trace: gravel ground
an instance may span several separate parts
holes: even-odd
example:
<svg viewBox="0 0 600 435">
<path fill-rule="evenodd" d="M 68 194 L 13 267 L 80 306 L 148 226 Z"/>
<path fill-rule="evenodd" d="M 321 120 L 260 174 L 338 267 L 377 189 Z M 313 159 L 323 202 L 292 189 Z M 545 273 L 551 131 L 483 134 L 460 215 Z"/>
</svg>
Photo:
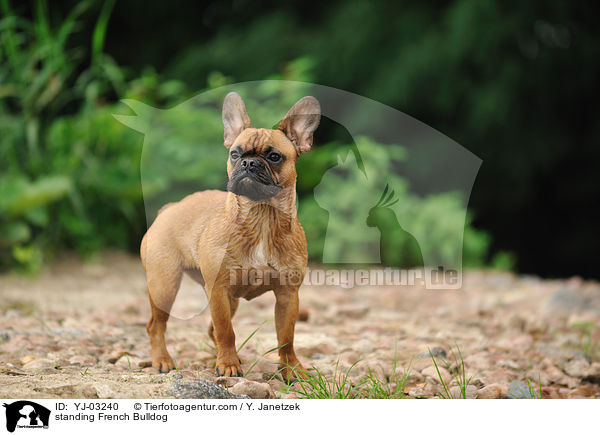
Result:
<svg viewBox="0 0 600 435">
<path fill-rule="evenodd" d="M 568 280 L 544 280 L 491 271 L 466 271 L 461 291 L 434 291 L 417 288 L 363 287 L 351 289 L 310 286 L 301 289 L 301 306 L 308 318 L 296 324 L 296 352 L 306 368 L 314 367 L 330 378 L 336 369 L 345 370 L 358 360 L 349 377 L 357 384 L 370 370 L 381 379 L 390 378 L 395 354 L 398 374 L 410 369 L 405 391 L 409 397 L 436 397 L 443 390 L 427 349 L 432 349 L 452 393 L 459 390 L 452 378 L 456 372 L 455 349 L 460 348 L 470 384 L 465 393 L 472 398 L 526 397 L 528 380 L 547 398 L 600 398 L 600 284 L 575 277 Z M 263 355 L 276 344 L 273 320 L 274 295 L 268 294 L 250 302 L 242 301 L 234 322 L 238 344 L 259 328 L 240 352 L 247 381 L 214 377 L 214 354 L 206 333 L 210 315 L 206 311 L 184 321 L 201 310 L 205 298 L 203 290 L 190 280 L 185 280 L 176 305 L 176 317 L 169 320 L 167 344 L 180 369 L 164 375 L 146 366 L 150 349 L 144 325 L 149 316 L 144 274 L 138 259 L 118 253 L 107 253 L 94 262 L 84 264 L 69 258 L 58 260 L 35 279 L 11 275 L 0 276 L 0 398 L 149 398 L 172 397 L 174 391 L 189 391 L 188 386 L 176 383 L 198 379 L 225 385 L 232 394 L 256 397 L 296 397 L 297 385 L 289 389 L 276 377 L 275 352 Z"/>
</svg>

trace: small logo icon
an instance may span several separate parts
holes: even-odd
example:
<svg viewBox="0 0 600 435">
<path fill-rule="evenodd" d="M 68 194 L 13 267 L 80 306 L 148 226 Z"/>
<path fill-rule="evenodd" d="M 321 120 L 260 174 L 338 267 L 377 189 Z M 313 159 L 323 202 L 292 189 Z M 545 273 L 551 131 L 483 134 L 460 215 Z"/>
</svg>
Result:
<svg viewBox="0 0 600 435">
<path fill-rule="evenodd" d="M 7 404 L 2 404 L 6 409 L 6 427 L 9 432 L 14 432 L 16 428 L 41 428 L 48 429 L 49 421 L 51 411 L 43 406 L 31 401 L 22 400 Z"/>
</svg>

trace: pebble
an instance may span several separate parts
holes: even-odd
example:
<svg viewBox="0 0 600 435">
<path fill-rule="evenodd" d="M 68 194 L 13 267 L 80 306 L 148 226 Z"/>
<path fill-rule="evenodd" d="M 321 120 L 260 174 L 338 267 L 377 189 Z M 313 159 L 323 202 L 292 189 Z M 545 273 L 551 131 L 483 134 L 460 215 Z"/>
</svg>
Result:
<svg viewBox="0 0 600 435">
<path fill-rule="evenodd" d="M 421 375 L 428 376 L 433 379 L 436 383 L 440 383 L 440 376 L 445 383 L 448 384 L 452 381 L 452 377 L 450 373 L 444 368 L 438 366 L 438 369 L 436 370 L 435 366 L 430 366 L 421 371 Z M 438 372 L 439 369 L 439 374 Z"/>
<path fill-rule="evenodd" d="M 590 364 L 584 359 L 574 359 L 566 363 L 564 367 L 564 371 L 570 376 L 579 378 L 583 378 L 587 376 L 590 372 Z"/>
<path fill-rule="evenodd" d="M 537 399 L 536 394 L 538 394 L 536 386 L 532 385 L 531 392 L 528 385 L 521 381 L 515 380 L 510 383 L 507 391 L 506 398 L 511 399 Z"/>
<path fill-rule="evenodd" d="M 417 355 L 417 358 L 431 358 L 431 355 L 436 358 L 447 359 L 447 355 L 446 350 L 440 347 L 434 347 Z"/>
<path fill-rule="evenodd" d="M 238 383 L 229 389 L 230 392 L 234 394 L 243 396 L 244 395 L 248 396 L 254 399 L 268 399 L 275 398 L 275 395 L 271 387 L 268 383 L 263 383 L 246 380 Z"/>
<path fill-rule="evenodd" d="M 39 358 L 41 359 L 37 359 L 31 360 L 22 366 L 22 370 L 30 370 L 34 371 L 43 370 L 55 370 L 56 366 L 56 362 L 54 360 L 43 358 Z"/>
<path fill-rule="evenodd" d="M 70 364 L 75 365 L 81 365 L 83 366 L 96 364 L 97 360 L 96 358 L 90 355 L 76 355 L 68 359 Z"/>
<path fill-rule="evenodd" d="M 476 398 L 481 399 L 500 399 L 503 395 L 503 388 L 498 384 L 490 384 L 477 391 Z"/>
<path fill-rule="evenodd" d="M 462 398 L 471 399 L 476 399 L 477 389 L 474 385 L 467 385 L 465 389 L 465 395 L 463 396 L 462 390 L 460 386 L 456 386 L 450 387 L 449 391 L 451 398 L 458 399 L 464 399 Z"/>
<path fill-rule="evenodd" d="M 250 396 L 234 394 L 213 382 L 197 379 L 182 378 L 172 382 L 168 392 L 168 394 L 180 399 L 233 399 L 250 398 Z"/>
</svg>

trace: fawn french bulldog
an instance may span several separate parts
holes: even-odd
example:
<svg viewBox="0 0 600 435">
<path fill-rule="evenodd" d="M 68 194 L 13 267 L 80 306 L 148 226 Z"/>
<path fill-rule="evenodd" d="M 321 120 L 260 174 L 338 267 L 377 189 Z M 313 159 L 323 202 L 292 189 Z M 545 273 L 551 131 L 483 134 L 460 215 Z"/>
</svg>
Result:
<svg viewBox="0 0 600 435">
<path fill-rule="evenodd" d="M 166 325 L 184 272 L 203 285 L 207 292 L 212 320 L 208 332 L 217 349 L 216 370 L 218 375 L 242 377 L 241 363 L 236 352 L 234 331 L 231 320 L 237 308 L 239 298 L 250 300 L 268 291 L 275 293 L 275 323 L 283 378 L 288 381 L 304 373 L 293 347 L 295 325 L 299 304 L 298 293 L 307 265 L 307 250 L 305 234 L 296 214 L 296 163 L 299 156 L 311 149 L 314 133 L 320 121 L 320 105 L 314 97 L 304 97 L 291 108 L 276 129 L 253 128 L 241 97 L 233 92 L 227 95 L 223 103 L 224 145 L 229 151 L 227 162 L 228 183 L 226 191 L 209 190 L 191 194 L 180 201 L 165 205 L 141 241 L 141 258 L 146 274 L 152 315 L 146 326 L 151 345 L 152 366 L 166 373 L 175 367 L 165 345 Z M 262 277 L 250 282 L 248 276 Z"/>
</svg>

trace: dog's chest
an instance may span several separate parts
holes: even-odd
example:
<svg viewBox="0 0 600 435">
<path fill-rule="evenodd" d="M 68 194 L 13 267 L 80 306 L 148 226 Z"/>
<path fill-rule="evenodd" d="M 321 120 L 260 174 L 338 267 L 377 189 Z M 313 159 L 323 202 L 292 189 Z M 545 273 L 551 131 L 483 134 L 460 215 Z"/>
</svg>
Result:
<svg viewBox="0 0 600 435">
<path fill-rule="evenodd" d="M 279 261 L 276 254 L 271 240 L 267 236 L 262 236 L 254 243 L 248 247 L 245 264 L 247 267 L 256 268 L 266 268 L 264 267 L 278 268 L 279 265 Z"/>
</svg>

